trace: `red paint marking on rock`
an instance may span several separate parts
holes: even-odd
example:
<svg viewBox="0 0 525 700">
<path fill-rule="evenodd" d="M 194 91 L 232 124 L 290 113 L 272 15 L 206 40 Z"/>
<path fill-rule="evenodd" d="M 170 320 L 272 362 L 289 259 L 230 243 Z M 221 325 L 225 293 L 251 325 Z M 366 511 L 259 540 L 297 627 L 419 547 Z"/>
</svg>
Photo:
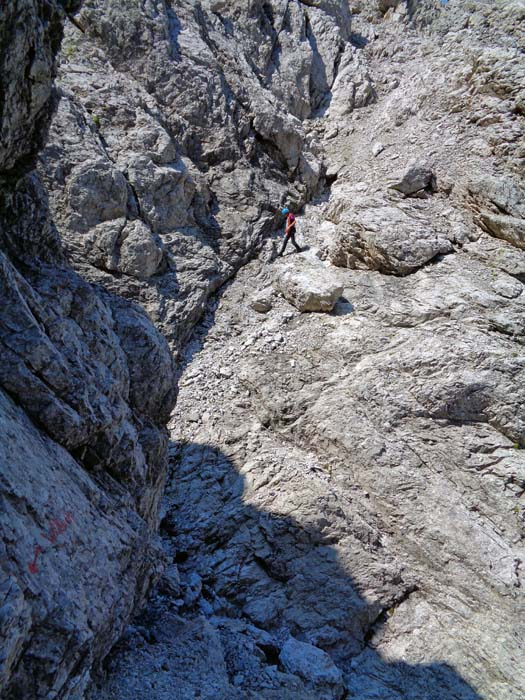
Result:
<svg viewBox="0 0 525 700">
<path fill-rule="evenodd" d="M 64 534 L 68 528 L 74 521 L 74 517 L 72 511 L 67 511 L 64 515 L 63 519 L 53 518 L 50 522 L 49 530 L 45 533 L 41 535 L 53 545 L 57 542 L 59 535 Z M 38 557 L 45 552 L 40 545 L 36 545 L 34 549 L 34 558 L 28 565 L 28 569 L 31 574 L 37 574 L 39 571 L 37 564 Z"/>
</svg>

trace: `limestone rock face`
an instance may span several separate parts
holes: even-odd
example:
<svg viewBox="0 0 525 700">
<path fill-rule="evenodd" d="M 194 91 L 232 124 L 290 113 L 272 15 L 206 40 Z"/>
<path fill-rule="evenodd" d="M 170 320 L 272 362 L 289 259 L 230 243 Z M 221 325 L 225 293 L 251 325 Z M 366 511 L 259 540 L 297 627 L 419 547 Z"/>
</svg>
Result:
<svg viewBox="0 0 525 700">
<path fill-rule="evenodd" d="M 201 3 L 181 2 L 175 6 L 153 3 L 86 0 L 72 22 L 67 22 L 59 69 L 60 99 L 39 168 L 48 190 L 50 207 L 68 258 L 84 277 L 111 291 L 139 301 L 178 354 L 208 298 L 247 259 L 278 222 L 277 213 L 286 201 L 297 208 L 319 191 L 325 173 L 319 142 L 304 120 L 326 108 L 342 61 L 355 67 L 360 61 L 351 45 L 351 16 L 346 2 L 335 0 L 317 3 Z M 366 97 L 355 97 L 347 104 L 347 112 L 368 102 Z"/>
<path fill-rule="evenodd" d="M 162 556 L 156 533 L 165 474 L 167 438 L 164 425 L 174 399 L 173 361 L 166 342 L 142 310 L 90 285 L 69 267 L 48 204 L 48 192 L 40 176 L 31 168 L 50 121 L 57 95 L 53 92 L 54 56 L 60 45 L 65 10 L 73 10 L 73 3 L 23 1 L 11 3 L 0 19 L 1 92 L 0 205 L 0 508 L 0 696 L 7 698 L 83 698 L 93 670 L 115 644 L 129 620 L 162 570 Z M 101 157 L 73 167 L 65 193 L 64 218 L 83 240 L 87 259 L 138 277 L 154 274 L 164 254 L 148 229 L 148 240 L 139 220 L 125 225 L 128 185 L 122 173 Z"/>
<path fill-rule="evenodd" d="M 484 175 L 466 184 L 467 195 L 470 205 L 477 214 L 479 224 L 490 234 L 498 238 L 505 240 L 519 248 L 525 249 L 525 189 L 514 179 L 509 177 L 505 178 Z"/>
<path fill-rule="evenodd" d="M 341 57 L 338 73 L 331 87 L 332 97 L 328 111 L 329 116 L 335 120 L 339 120 L 352 113 L 355 108 L 363 107 L 373 102 L 375 98 L 375 92 L 373 82 L 368 72 L 368 68 L 356 48 L 352 46 L 346 48 Z"/>
<path fill-rule="evenodd" d="M 61 4 L 57 2 L 48 3 L 45 10 L 32 0 L 18 0 L 2 8 L 2 22 L 0 26 L 0 41 L 3 47 L 9 45 L 12 49 L 2 54 L 2 76 L 0 80 L 0 93 L 2 97 L 0 149 L 0 168 L 4 171 L 9 171 L 18 166 L 29 163 L 42 139 L 42 132 L 49 120 L 52 80 L 55 70 L 55 54 L 59 48 L 62 32 Z"/>
<path fill-rule="evenodd" d="M 296 2 L 284 19 L 280 48 L 274 53 L 273 90 L 290 66 L 284 41 L 297 44 L 296 77 L 285 100 L 302 127 L 299 137 L 324 153 L 329 189 L 298 213 L 298 238 L 309 250 L 275 260 L 276 241 L 268 241 L 259 258 L 244 266 L 214 300 L 186 351 L 177 404 L 171 420 L 171 465 L 161 529 L 164 551 L 180 576 L 152 601 L 140 623 L 146 630 L 132 629 L 107 678 L 91 693 L 94 700 L 134 699 L 145 682 L 152 700 L 182 700 L 190 687 L 218 697 L 266 700 L 355 697 L 364 700 L 517 700 L 525 683 L 520 659 L 524 608 L 523 584 L 524 370 L 523 358 L 525 255 L 517 237 L 499 238 L 487 225 L 519 231 L 523 182 L 522 47 L 523 2 L 362 2 L 352 1 L 351 45 L 341 51 L 331 88 L 305 123 L 305 100 L 296 99 L 305 76 Z M 274 294 L 264 315 L 252 307 L 288 276 L 299 286 L 314 268 L 329 285 L 342 290 L 330 313 L 302 313 L 282 295 Z M 237 5 L 215 2 L 208 6 L 235 26 L 248 18 Z M 285 4 L 267 3 L 256 28 L 283 18 Z M 271 148 L 273 157 L 287 170 L 290 142 Z M 397 173 L 412 180 L 407 196 L 389 186 Z M 181 651 L 174 630 L 174 609 L 180 618 Z M 195 674 L 180 667 L 182 655 L 194 662 Z M 265 43 L 253 43 L 253 62 L 263 54 Z M 213 669 L 203 675 L 202 659 L 215 658 Z M 241 190 L 245 180 L 232 175 L 231 186 Z M 316 683 L 322 669 L 334 683 Z M 315 85 L 322 85 L 322 70 L 314 69 Z M 147 631 L 161 637 L 159 650 Z"/>
<path fill-rule="evenodd" d="M 0 697 L 41 700 L 340 700 L 344 696 L 370 700 L 518 700 L 525 684 L 522 659 L 525 447 L 523 338 L 525 333 L 523 0 L 407 1 L 369 0 L 200 0 L 86 0 L 82 2 L 15 0 L 0 18 L 0 293 Z M 296 212 L 303 253 L 274 259 L 283 205 Z M 52 85 L 63 22 L 64 33 L 54 89 Z M 140 616 L 135 616 L 155 581 L 159 581 Z"/>
<path fill-rule="evenodd" d="M 172 352 L 178 353 L 210 296 L 249 257 L 276 223 L 275 214 L 286 200 L 298 206 L 318 191 L 324 173 L 319 142 L 300 122 L 320 106 L 337 72 L 340 56 L 350 42 L 350 15 L 344 2 L 264 7 L 234 3 L 227 6 L 180 4 L 93 1 L 40 3 L 20 0 L 7 9 L 0 22 L 2 111 L 0 231 L 1 346 L 2 424 L 10 452 L 2 455 L 2 540 L 9 546 L 2 560 L 3 591 L 16 591 L 16 604 L 2 609 L 7 653 L 2 658 L 1 695 L 27 697 L 81 698 L 92 670 L 109 651 L 160 570 L 155 534 L 165 473 L 167 440 L 163 425 L 171 409 L 175 393 Z M 24 466 L 31 478 L 20 481 L 22 457 L 15 452 L 19 440 L 33 447 L 35 457 Z M 56 54 L 66 24 L 58 70 L 58 90 L 53 90 Z M 99 540 L 104 556 L 89 558 Z M 41 147 L 36 173 L 33 159 Z M 38 479 L 30 476 L 40 463 Z M 104 557 L 115 564 L 103 568 Z"/>
<path fill-rule="evenodd" d="M 82 698 L 90 679 L 90 668 L 109 651 L 120 635 L 124 625 L 160 570 L 160 548 L 152 546 L 152 533 L 145 520 L 137 514 L 133 501 L 123 489 L 117 494 L 102 478 L 98 484 L 66 450 L 37 429 L 24 413 L 5 392 L 0 391 L 0 504 L 1 552 L 0 589 L 2 593 L 2 615 L 0 625 L 2 644 L 0 686 L 4 697 L 45 697 L 53 687 L 58 697 Z"/>
</svg>

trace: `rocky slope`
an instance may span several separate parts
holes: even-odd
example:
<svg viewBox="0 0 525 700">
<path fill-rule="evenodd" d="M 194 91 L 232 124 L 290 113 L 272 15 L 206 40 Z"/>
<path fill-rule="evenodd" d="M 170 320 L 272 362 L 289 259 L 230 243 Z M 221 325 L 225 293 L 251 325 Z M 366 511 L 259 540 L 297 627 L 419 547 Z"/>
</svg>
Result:
<svg viewBox="0 0 525 700">
<path fill-rule="evenodd" d="M 9 697 L 83 697 L 94 665 L 107 654 L 161 566 L 153 538 L 164 477 L 167 419 L 179 377 L 179 397 L 169 425 L 171 465 L 161 517 L 165 572 L 142 618 L 135 620 L 88 695 L 94 700 L 222 698 L 518 700 L 523 694 L 523 505 L 525 477 L 523 286 L 525 279 L 523 2 L 350 1 L 190 2 L 87 0 L 79 10 L 69 5 L 59 67 L 56 110 L 36 173 L 26 171 L 48 118 L 52 53 L 59 43 L 59 9 L 51 19 L 38 3 L 19 0 L 33 20 L 20 23 L 22 53 L 36 66 L 18 75 L 21 87 L 46 56 L 45 93 L 14 91 L 1 119 L 8 124 L 2 198 L 5 304 L 2 310 L 2 439 L 3 625 L 2 692 Z M 284 201 L 297 210 L 313 197 L 300 216 L 300 237 L 309 250 L 275 261 L 274 231 Z M 206 308 L 206 315 L 188 344 L 192 329 Z"/>
<path fill-rule="evenodd" d="M 522 3 L 434 6 L 393 4 L 383 17 L 365 3 L 351 22 L 356 62 L 372 80 L 371 104 L 355 109 L 348 99 L 353 69 L 340 64 L 330 103 L 307 122 L 322 143 L 331 190 L 302 212 L 299 235 L 310 250 L 275 261 L 271 243 L 258 261 L 247 264 L 215 302 L 186 352 L 177 405 L 171 424 L 172 462 L 163 522 L 164 549 L 172 562 L 144 618 L 131 628 L 95 698 L 249 698 L 514 699 L 523 696 L 523 597 L 522 590 L 524 469 L 523 354 L 523 188 L 522 37 L 518 26 L 525 10 Z M 340 295 L 330 314 L 304 312 L 333 302 Z"/>
<path fill-rule="evenodd" d="M 125 7 L 119 2 L 87 1 L 67 26 L 59 72 L 60 98 L 48 144 L 41 155 L 41 170 L 49 195 L 51 208 L 70 260 L 86 278 L 144 306 L 177 354 L 204 308 L 206 299 L 245 262 L 264 237 L 275 228 L 276 212 L 287 198 L 299 207 L 319 189 L 322 177 L 319 142 L 308 134 L 301 121 L 316 109 L 334 79 L 336 67 L 344 50 L 351 59 L 350 14 L 344 3 L 331 1 L 309 9 L 299 3 L 249 4 L 137 2 Z M 363 87 L 370 84 L 363 74 Z"/>
<path fill-rule="evenodd" d="M 298 206 L 316 191 L 323 175 L 316 144 L 305 132 L 299 119 L 311 112 L 326 89 L 326 76 L 313 81 L 310 99 L 310 69 L 319 59 L 312 44 L 317 33 L 327 32 L 332 62 L 348 42 L 349 11 L 336 3 L 316 12 L 312 29 L 302 8 L 275 8 L 301 37 L 301 56 L 291 65 L 279 66 L 281 32 L 271 14 L 259 23 L 261 7 L 233 8 L 233 15 L 195 4 L 92 2 L 47 2 L 19 0 L 3 12 L 1 24 L 1 196 L 2 286 L 1 335 L 2 434 L 1 483 L 2 511 L 2 694 L 11 697 L 82 697 L 93 667 L 107 654 L 159 572 L 162 560 L 155 537 L 166 469 L 166 422 L 176 393 L 172 362 L 211 294 L 245 261 L 273 226 L 276 208 L 290 194 Z M 51 88 L 64 24 L 57 90 Z M 288 88 L 298 66 L 303 76 L 296 90 Z M 243 40 L 244 56 L 237 56 L 236 42 Z"/>
</svg>

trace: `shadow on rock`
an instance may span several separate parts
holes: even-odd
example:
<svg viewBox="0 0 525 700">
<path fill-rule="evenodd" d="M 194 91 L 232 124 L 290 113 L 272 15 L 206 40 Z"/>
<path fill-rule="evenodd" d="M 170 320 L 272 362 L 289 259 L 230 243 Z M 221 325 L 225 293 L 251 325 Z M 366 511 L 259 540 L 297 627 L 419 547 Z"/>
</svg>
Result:
<svg viewBox="0 0 525 700">
<path fill-rule="evenodd" d="M 331 313 L 335 316 L 343 316 L 352 314 L 355 310 L 355 308 L 351 301 L 349 301 L 345 296 L 341 296 L 336 303 L 332 312 Z"/>
<path fill-rule="evenodd" d="M 237 469 L 228 457 L 210 445 L 172 444 L 172 470 L 162 531 L 169 562 L 161 589 L 163 594 L 153 602 L 144 619 L 149 630 L 153 630 L 154 644 L 143 632 L 140 653 L 132 645 L 115 658 L 109 682 L 98 699 L 143 697 L 132 683 L 142 663 L 152 667 L 161 647 L 167 675 L 166 688 L 182 683 L 199 683 L 199 694 L 179 697 L 224 698 L 293 698 L 297 700 L 354 698 L 374 700 L 482 700 L 480 696 L 446 663 L 413 664 L 385 659 L 374 648 L 393 611 L 419 588 L 413 578 L 381 552 L 380 536 L 356 514 L 349 517 L 331 497 L 324 475 L 293 472 L 256 456 Z M 193 657 L 193 681 L 179 655 Z M 109 687 L 129 688 L 131 693 L 108 694 Z M 165 698 L 160 690 L 146 695 L 149 699 Z M 355 561 L 356 574 L 347 564 Z M 221 668 L 224 677 L 217 680 Z"/>
</svg>

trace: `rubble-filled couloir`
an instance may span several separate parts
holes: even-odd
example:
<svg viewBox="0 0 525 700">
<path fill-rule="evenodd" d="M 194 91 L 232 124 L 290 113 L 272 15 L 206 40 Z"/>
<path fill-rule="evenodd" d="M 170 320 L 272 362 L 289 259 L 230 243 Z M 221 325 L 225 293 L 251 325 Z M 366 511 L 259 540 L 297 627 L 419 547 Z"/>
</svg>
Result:
<svg viewBox="0 0 525 700">
<path fill-rule="evenodd" d="M 351 24 L 357 62 L 371 79 L 371 103 L 355 110 L 349 101 L 352 67 L 340 66 L 336 83 L 344 85 L 307 124 L 322 143 L 331 190 L 306 207 L 299 218 L 300 243 L 310 249 L 277 261 L 272 243 L 221 292 L 187 351 L 171 424 L 172 460 L 162 531 L 169 563 L 160 590 L 138 627 L 131 629 L 94 697 L 100 700 L 128 699 L 147 688 L 150 697 L 307 698 L 515 700 L 523 693 L 522 663 L 523 459 L 523 279 L 525 260 L 519 241 L 523 194 L 522 48 L 517 22 L 524 12 L 520 4 L 392 4 L 382 16 L 364 2 Z M 331 313 L 304 313 L 304 299 L 322 309 L 335 289 L 343 292 Z"/>
<path fill-rule="evenodd" d="M 316 145 L 305 132 L 299 120 L 317 106 L 317 97 L 303 95 L 314 59 L 313 30 L 300 7 L 293 9 L 293 26 L 300 33 L 302 78 L 297 90 L 282 90 L 294 68 L 276 70 L 275 56 L 284 35 L 270 16 L 257 28 L 262 6 L 247 7 L 227 20 L 205 4 L 66 2 L 16 0 L 1 15 L 2 94 L 1 229 L 2 306 L 1 313 L 2 450 L 1 454 L 2 542 L 1 694 L 10 697 L 82 697 L 93 669 L 114 644 L 163 565 L 155 534 L 166 469 L 166 422 L 175 397 L 173 359 L 202 312 L 207 297 L 249 257 L 273 224 L 276 206 L 290 194 L 298 206 L 316 191 L 323 172 Z M 314 21 L 331 33 L 333 63 L 347 39 L 348 11 L 334 3 Z M 54 90 L 55 58 L 65 26 L 56 86 Z M 244 54 L 238 55 L 237 42 L 245 36 Z M 253 32 L 244 32 L 243 24 L 253 24 Z"/>
<path fill-rule="evenodd" d="M 2 463 L 2 691 L 8 697 L 94 698 L 101 700 L 188 698 L 308 698 L 517 700 L 522 692 L 522 589 L 524 469 L 523 238 L 523 2 L 351 1 L 194 2 L 86 0 L 81 7 L 18 0 L 0 41 L 14 37 L 27 67 L 16 73 L 2 116 L 2 285 Z M 296 210 L 317 196 L 299 215 L 299 236 L 309 250 L 276 261 L 272 237 L 283 203 Z M 163 555 L 154 540 L 166 468 L 167 422 L 174 400 L 173 356 L 181 362 L 179 397 L 170 424 L 172 462 L 162 517 Z M 159 587 L 140 622 L 125 627 L 163 566 Z M 125 629 L 125 638 L 90 692 L 92 673 Z M 332 313 L 301 313 L 304 297 L 322 309 L 343 289 Z M 65 24 L 55 93 L 50 88 L 62 20 Z M 191 343 L 186 344 L 210 297 L 221 287 Z"/>
</svg>

